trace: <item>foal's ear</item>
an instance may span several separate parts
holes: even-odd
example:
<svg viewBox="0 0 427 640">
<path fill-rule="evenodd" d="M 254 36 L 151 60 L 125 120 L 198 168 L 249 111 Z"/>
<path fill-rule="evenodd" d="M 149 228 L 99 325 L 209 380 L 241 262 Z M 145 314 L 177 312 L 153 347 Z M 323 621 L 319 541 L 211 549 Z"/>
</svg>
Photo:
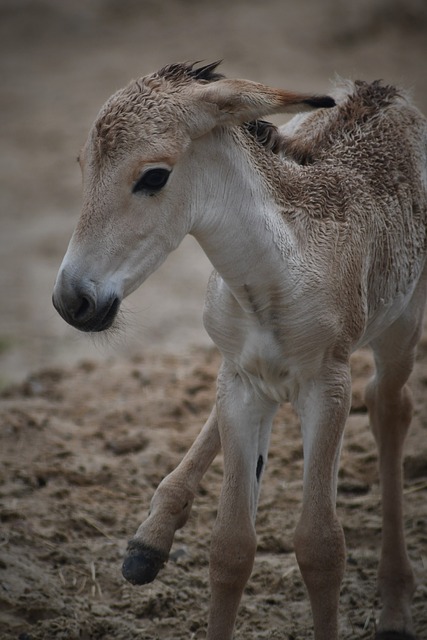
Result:
<svg viewBox="0 0 427 640">
<path fill-rule="evenodd" d="M 210 107 L 210 114 L 216 121 L 214 125 L 234 125 L 254 120 L 270 114 L 287 112 L 294 113 L 319 108 L 329 108 L 335 105 L 334 99 L 330 96 L 314 95 L 291 92 L 273 88 L 257 83 L 245 80 L 238 80 L 222 79 L 215 82 L 197 87 L 197 99 L 199 106 L 205 105 Z"/>
</svg>

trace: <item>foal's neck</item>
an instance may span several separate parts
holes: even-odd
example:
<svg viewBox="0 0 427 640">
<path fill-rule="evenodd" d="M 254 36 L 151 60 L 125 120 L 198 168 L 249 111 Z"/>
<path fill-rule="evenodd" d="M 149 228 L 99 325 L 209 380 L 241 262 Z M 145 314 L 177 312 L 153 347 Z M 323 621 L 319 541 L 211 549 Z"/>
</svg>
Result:
<svg viewBox="0 0 427 640">
<path fill-rule="evenodd" d="M 192 232 L 215 268 L 239 301 L 243 290 L 242 306 L 247 304 L 247 290 L 263 292 L 267 289 L 283 288 L 283 271 L 285 267 L 285 248 L 290 240 L 280 215 L 279 198 L 275 198 L 273 183 L 279 183 L 278 173 L 282 171 L 282 160 L 273 156 L 269 165 L 267 155 L 261 147 L 258 151 L 257 144 L 247 140 L 242 132 L 225 132 L 211 134 L 198 142 L 195 157 L 200 166 L 205 167 L 199 188 L 203 191 L 205 205 L 203 211 L 197 212 L 197 221 Z M 287 164 L 283 161 L 283 172 Z"/>
</svg>

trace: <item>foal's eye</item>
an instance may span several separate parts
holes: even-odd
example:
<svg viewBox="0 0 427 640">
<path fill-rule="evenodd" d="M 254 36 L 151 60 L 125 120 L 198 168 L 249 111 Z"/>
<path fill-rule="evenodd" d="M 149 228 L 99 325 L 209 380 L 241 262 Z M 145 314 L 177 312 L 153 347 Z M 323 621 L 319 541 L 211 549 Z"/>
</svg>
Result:
<svg viewBox="0 0 427 640">
<path fill-rule="evenodd" d="M 170 174 L 170 170 L 163 168 L 154 168 L 146 171 L 136 183 L 133 187 L 132 192 L 135 193 L 142 191 L 145 191 L 151 193 L 156 192 L 163 188 L 167 182 Z"/>
</svg>

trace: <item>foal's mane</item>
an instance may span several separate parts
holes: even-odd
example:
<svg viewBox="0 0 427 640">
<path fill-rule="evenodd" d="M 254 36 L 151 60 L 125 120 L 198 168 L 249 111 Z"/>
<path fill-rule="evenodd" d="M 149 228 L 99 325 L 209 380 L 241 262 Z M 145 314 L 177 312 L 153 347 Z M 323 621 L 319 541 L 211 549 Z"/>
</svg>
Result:
<svg viewBox="0 0 427 640">
<path fill-rule="evenodd" d="M 195 67 L 200 61 L 193 62 L 175 63 L 169 64 L 158 71 L 156 75 L 172 82 L 183 82 L 194 81 L 206 83 L 214 82 L 224 78 L 223 74 L 216 72 L 217 67 L 222 63 L 221 59 L 210 64 L 195 68 Z"/>
</svg>

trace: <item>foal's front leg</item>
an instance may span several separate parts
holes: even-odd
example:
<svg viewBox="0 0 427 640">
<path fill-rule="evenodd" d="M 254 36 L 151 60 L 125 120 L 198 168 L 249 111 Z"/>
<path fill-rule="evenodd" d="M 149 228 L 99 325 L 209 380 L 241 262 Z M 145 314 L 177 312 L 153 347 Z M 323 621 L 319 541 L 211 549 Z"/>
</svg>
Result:
<svg viewBox="0 0 427 640">
<path fill-rule="evenodd" d="M 343 531 L 336 514 L 336 499 L 338 464 L 343 432 L 349 409 L 351 391 L 349 363 L 331 362 L 316 378 L 301 385 L 297 409 L 301 420 L 304 450 L 304 474 L 302 514 L 295 533 L 295 553 L 310 599 L 313 616 L 315 640 L 338 640 L 338 610 L 340 587 L 345 567 L 345 544 Z"/>
<path fill-rule="evenodd" d="M 243 382 L 231 366 L 224 364 L 218 379 L 218 422 L 224 459 L 224 476 L 217 518 L 212 534 L 210 568 L 211 592 L 211 603 L 207 640 L 231 640 L 238 607 L 244 587 L 251 573 L 256 549 L 255 521 L 261 477 L 267 458 L 272 421 L 277 409 L 277 404 L 257 396 L 252 388 Z"/>
<path fill-rule="evenodd" d="M 161 482 L 152 499 L 148 518 L 140 525 L 135 536 L 129 543 L 122 569 L 124 577 L 133 584 L 145 584 L 153 581 L 159 571 L 168 559 L 170 549 L 172 545 L 175 531 L 185 525 L 189 516 L 193 500 L 201 479 L 219 451 L 220 445 L 216 407 L 214 407 L 202 430 L 178 467 Z"/>
</svg>

